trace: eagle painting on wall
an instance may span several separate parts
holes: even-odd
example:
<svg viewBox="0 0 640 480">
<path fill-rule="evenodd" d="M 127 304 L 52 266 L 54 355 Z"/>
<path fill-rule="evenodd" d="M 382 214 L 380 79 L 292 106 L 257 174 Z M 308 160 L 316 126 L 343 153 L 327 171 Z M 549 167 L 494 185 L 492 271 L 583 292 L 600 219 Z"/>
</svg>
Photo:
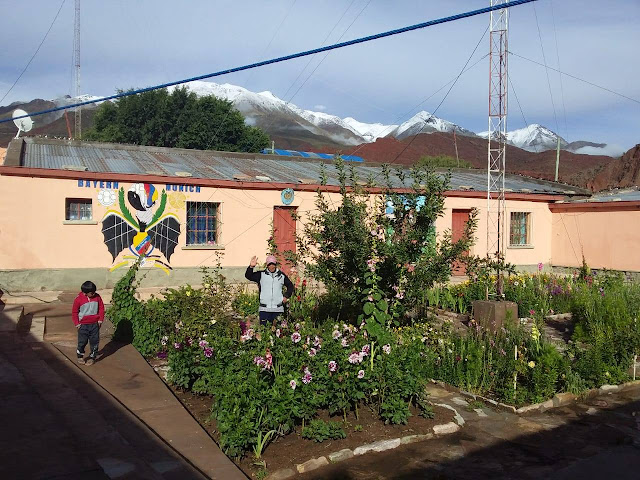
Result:
<svg viewBox="0 0 640 480">
<path fill-rule="evenodd" d="M 121 252 L 128 249 L 132 255 L 125 254 L 122 262 L 113 266 L 111 270 L 130 264 L 129 260 L 137 260 L 140 256 L 144 265 L 149 261 L 154 266 L 162 269 L 168 274 L 171 268 L 169 262 L 177 244 L 180 231 L 180 223 L 177 217 L 171 213 L 164 213 L 167 201 L 167 195 L 165 191 L 160 194 L 160 206 L 154 211 L 155 206 L 158 199 L 158 190 L 151 184 L 136 183 L 127 191 L 127 199 L 134 211 L 133 216 L 125 203 L 125 193 L 124 188 L 120 188 L 118 195 L 118 200 L 120 211 L 109 209 L 102 220 L 102 231 L 104 238 L 104 242 L 112 256 L 114 262 Z M 164 256 L 166 263 L 159 254 L 154 254 L 156 250 Z"/>
</svg>

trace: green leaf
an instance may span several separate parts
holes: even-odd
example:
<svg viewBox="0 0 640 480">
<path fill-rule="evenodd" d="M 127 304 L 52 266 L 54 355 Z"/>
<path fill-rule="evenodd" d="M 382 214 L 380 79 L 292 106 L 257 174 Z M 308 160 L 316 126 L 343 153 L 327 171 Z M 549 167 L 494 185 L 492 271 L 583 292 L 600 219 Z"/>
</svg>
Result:
<svg viewBox="0 0 640 480">
<path fill-rule="evenodd" d="M 368 302 L 364 304 L 363 310 L 366 315 L 371 315 L 374 310 L 374 306 L 373 303 L 369 302 Z"/>
<path fill-rule="evenodd" d="M 381 300 L 377 302 L 377 308 L 382 311 L 385 312 L 388 310 L 388 304 L 386 300 L 382 299 Z"/>
<path fill-rule="evenodd" d="M 373 296 L 374 300 L 378 301 L 382 299 L 382 295 L 378 292 L 374 293 Z"/>
</svg>

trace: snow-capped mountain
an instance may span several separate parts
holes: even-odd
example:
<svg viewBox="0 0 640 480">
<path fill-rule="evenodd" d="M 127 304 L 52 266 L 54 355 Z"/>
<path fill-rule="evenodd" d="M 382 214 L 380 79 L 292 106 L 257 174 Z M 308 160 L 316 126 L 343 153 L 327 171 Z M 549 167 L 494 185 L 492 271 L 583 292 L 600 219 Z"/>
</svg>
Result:
<svg viewBox="0 0 640 480">
<path fill-rule="evenodd" d="M 355 145 L 376 140 L 360 133 L 352 124 L 334 115 L 302 109 L 291 103 L 286 102 L 268 91 L 256 93 L 241 87 L 229 84 L 218 84 L 211 82 L 195 81 L 186 84 L 186 88 L 200 96 L 211 95 L 228 100 L 244 115 L 248 124 L 260 126 L 271 135 L 301 138 L 307 141 L 312 141 L 313 137 L 327 139 L 339 145 Z M 374 128 L 378 125 L 359 124 L 366 130 L 365 126 Z"/>
<path fill-rule="evenodd" d="M 372 124 L 360 122 L 351 117 L 347 117 L 342 120 L 353 130 L 358 133 L 369 142 L 373 142 L 378 138 L 387 136 L 393 130 L 399 126 L 394 124 L 390 125 L 387 125 L 379 123 L 374 123 Z"/>
<path fill-rule="evenodd" d="M 401 139 L 422 133 L 445 132 L 449 133 L 455 130 L 456 134 L 471 136 L 476 136 L 476 134 L 453 123 L 438 117 L 426 111 L 421 111 L 408 120 L 397 127 L 385 136 L 390 136 Z"/>
<path fill-rule="evenodd" d="M 564 148 L 569 144 L 564 139 L 549 129 L 539 124 L 532 124 L 526 127 L 508 132 L 506 133 L 507 143 L 528 151 L 543 151 L 557 148 L 558 139 L 560 139 L 560 147 Z M 481 132 L 477 135 L 483 138 L 488 138 L 488 132 Z"/>
</svg>

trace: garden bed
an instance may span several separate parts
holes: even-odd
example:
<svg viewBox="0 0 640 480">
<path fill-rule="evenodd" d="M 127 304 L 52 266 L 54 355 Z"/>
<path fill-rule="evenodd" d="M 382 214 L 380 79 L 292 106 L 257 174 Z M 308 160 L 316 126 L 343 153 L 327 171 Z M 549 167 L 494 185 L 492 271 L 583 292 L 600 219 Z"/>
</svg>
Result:
<svg viewBox="0 0 640 480">
<path fill-rule="evenodd" d="M 352 413 L 347 418 L 347 423 L 343 425 L 341 416 L 329 416 L 327 412 L 320 412 L 318 418 L 325 421 L 340 421 L 347 436 L 343 439 L 324 441 L 319 443 L 300 437 L 300 426 L 293 432 L 283 437 L 276 438 L 264 451 L 262 458 L 269 473 L 288 468 L 296 469 L 296 465 L 304 463 L 310 459 L 325 456 L 344 449 L 354 450 L 360 446 L 382 440 L 395 439 L 410 435 L 432 434 L 434 425 L 446 424 L 454 420 L 454 412 L 443 407 L 433 406 L 434 418 L 423 418 L 415 407 L 411 408 L 412 415 L 406 425 L 385 424 L 367 408 L 361 409 L 358 421 Z M 210 418 L 212 397 L 204 395 L 198 395 L 179 389 L 172 388 L 175 395 L 212 437 L 217 441 L 219 437 L 215 421 Z M 254 477 L 262 469 L 255 464 L 255 459 L 250 455 L 246 455 L 240 460 L 234 460 L 247 476 Z"/>
</svg>

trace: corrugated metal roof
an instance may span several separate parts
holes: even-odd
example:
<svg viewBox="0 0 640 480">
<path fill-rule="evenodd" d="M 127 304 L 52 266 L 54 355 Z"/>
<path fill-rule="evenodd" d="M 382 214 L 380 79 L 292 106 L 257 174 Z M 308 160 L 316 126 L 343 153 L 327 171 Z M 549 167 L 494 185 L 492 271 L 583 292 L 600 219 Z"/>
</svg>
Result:
<svg viewBox="0 0 640 480">
<path fill-rule="evenodd" d="M 321 164 L 318 160 L 260 154 L 175 149 L 156 147 L 93 143 L 26 137 L 21 164 L 25 167 L 49 169 L 62 169 L 66 166 L 83 167 L 92 172 L 137 174 L 176 177 L 176 172 L 189 172 L 192 177 L 208 179 L 256 181 L 256 177 L 268 177 L 271 183 L 309 183 L 309 179 L 319 183 Z M 584 195 L 586 191 L 571 186 L 507 173 L 505 180 L 506 191 L 568 195 Z M 484 170 L 454 170 L 451 174 L 451 190 L 486 191 L 487 175 Z M 370 177 L 381 181 L 381 168 L 377 165 L 359 163 L 350 165 L 365 183 Z M 327 181 L 328 185 L 338 185 L 337 170 L 327 161 L 326 166 Z M 393 175 L 393 187 L 403 187 L 400 181 Z"/>
<path fill-rule="evenodd" d="M 607 191 L 599 192 L 586 199 L 573 200 L 572 203 L 599 202 L 612 202 L 635 201 L 640 201 L 640 191 L 637 186 L 626 189 L 615 189 Z"/>
</svg>

